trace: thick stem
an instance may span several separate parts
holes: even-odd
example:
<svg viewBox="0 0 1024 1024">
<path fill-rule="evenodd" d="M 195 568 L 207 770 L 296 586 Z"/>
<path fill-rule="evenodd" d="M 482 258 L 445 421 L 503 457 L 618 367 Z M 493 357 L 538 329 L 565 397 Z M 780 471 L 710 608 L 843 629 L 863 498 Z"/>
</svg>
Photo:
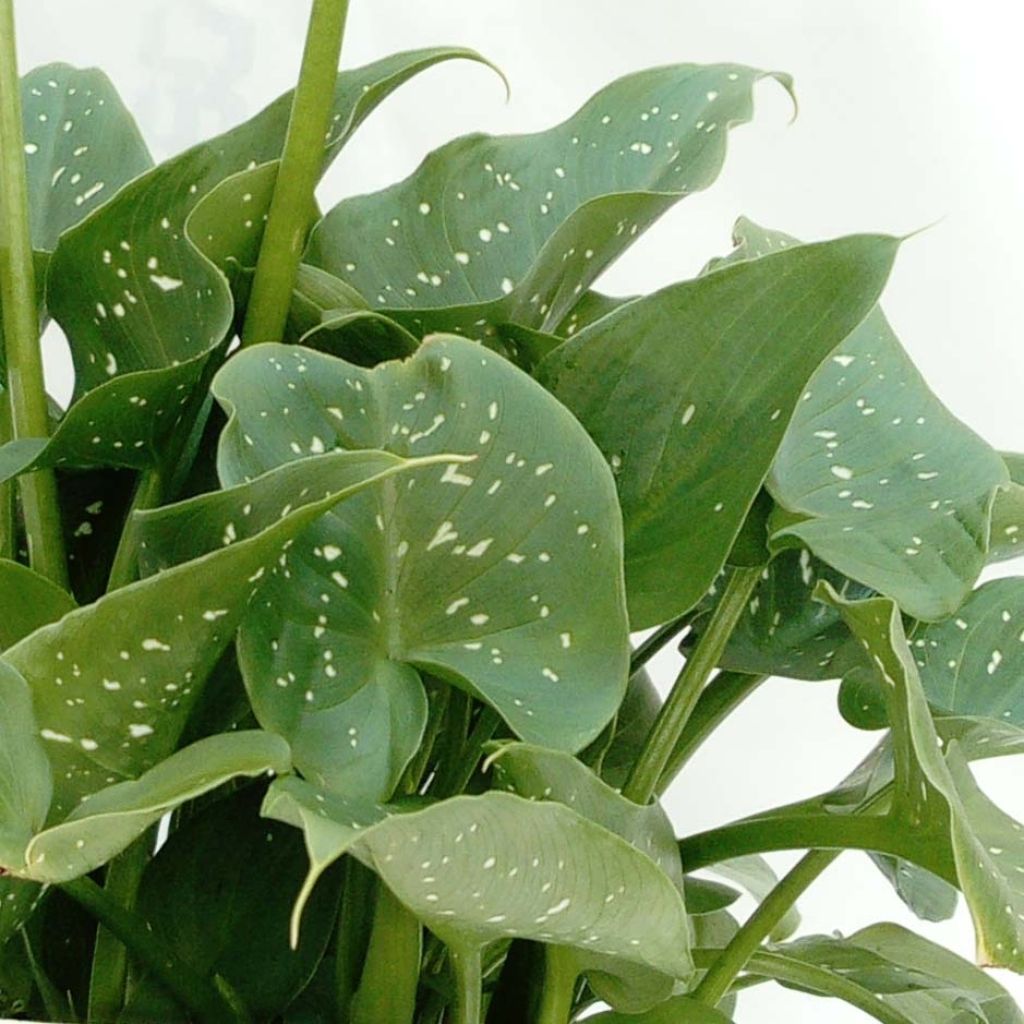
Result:
<svg viewBox="0 0 1024 1024">
<path fill-rule="evenodd" d="M 422 956 L 422 930 L 418 921 L 398 900 L 385 885 L 380 884 L 378 891 L 372 931 L 358 990 L 352 1004 L 351 1024 L 379 1024 L 384 1021 L 394 1024 L 412 1024 L 416 1009 L 416 999 Z"/>
<path fill-rule="evenodd" d="M 0 558 L 14 560 L 17 554 L 14 480 L 0 481 Z M 0 447 L 13 439 L 10 415 L 9 393 L 0 387 Z"/>
<path fill-rule="evenodd" d="M 753 955 L 796 901 L 838 856 L 839 852 L 816 850 L 805 855 L 797 864 L 775 887 L 761 903 L 728 944 L 700 982 L 693 994 L 695 1000 L 713 1008 L 718 1004 Z"/>
<path fill-rule="evenodd" d="M 348 1024 L 352 1019 L 352 1004 L 363 968 L 372 922 L 373 899 L 377 883 L 373 872 L 350 856 L 346 858 L 344 879 L 337 928 L 337 944 L 335 958 L 335 1002 L 336 1018 L 339 1024 Z"/>
<path fill-rule="evenodd" d="M 568 1024 L 573 1008 L 576 983 L 578 972 L 571 953 L 566 948 L 553 945 L 545 945 L 545 971 L 540 1003 L 536 1019 L 538 1024 Z"/>
<path fill-rule="evenodd" d="M 313 0 L 300 77 L 294 96 L 287 135 L 256 268 L 242 333 L 242 345 L 282 339 L 295 278 L 314 204 L 314 190 L 323 165 L 324 142 L 328 129 L 348 4 L 348 0 Z"/>
<path fill-rule="evenodd" d="M 705 741 L 711 736 L 728 715 L 759 687 L 769 677 L 764 675 L 754 675 L 722 671 L 709 683 L 701 694 L 659 780 L 657 793 L 663 793 Z"/>
<path fill-rule="evenodd" d="M 64 891 L 79 903 L 121 940 L 135 958 L 202 1024 L 248 1024 L 248 1019 L 240 1009 L 217 985 L 195 971 L 158 940 L 142 921 L 110 899 L 103 889 L 88 877 L 84 876 L 60 886 Z"/>
<path fill-rule="evenodd" d="M 119 938 L 102 925 L 98 930 L 93 955 L 89 992 L 87 1021 L 103 1022 L 117 1019 L 124 1005 L 128 963 L 128 951 Z M 134 910 L 139 887 L 154 846 L 154 836 L 148 832 L 108 864 L 104 884 L 104 890 L 108 898 L 128 912 Z"/>
<path fill-rule="evenodd" d="M 137 576 L 138 546 L 137 532 L 134 517 L 135 513 L 158 507 L 163 497 L 163 475 L 157 467 L 151 467 L 139 476 L 115 554 L 107 583 L 107 591 L 109 592 L 134 582 Z"/>
<path fill-rule="evenodd" d="M 13 10 L 13 0 L 0 0 L 0 297 L 5 338 L 8 390 L 14 439 L 48 437 L 49 423 L 39 340 L 27 186 Z M 69 586 L 55 475 L 49 470 L 25 474 L 18 478 L 31 567 L 64 588 Z"/>
<path fill-rule="evenodd" d="M 734 571 L 703 635 L 686 662 L 657 718 L 623 791 L 625 797 L 639 804 L 646 804 L 653 795 L 707 680 L 716 665 L 735 626 L 743 612 L 761 573 L 761 568 L 741 568 Z"/>
<path fill-rule="evenodd" d="M 456 999 L 451 1024 L 482 1024 L 482 976 L 481 953 L 479 948 L 458 949 L 449 946 L 450 959 L 456 983 Z"/>
</svg>

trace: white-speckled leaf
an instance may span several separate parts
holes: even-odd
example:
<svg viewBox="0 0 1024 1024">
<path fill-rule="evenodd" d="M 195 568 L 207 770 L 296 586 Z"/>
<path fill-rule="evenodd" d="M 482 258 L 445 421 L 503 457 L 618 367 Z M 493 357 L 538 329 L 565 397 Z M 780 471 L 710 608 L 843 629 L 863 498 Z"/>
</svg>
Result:
<svg viewBox="0 0 1024 1024">
<path fill-rule="evenodd" d="M 304 829 L 312 870 L 296 909 L 296 926 L 303 902 L 319 874 L 343 853 L 350 852 L 374 869 L 409 910 L 448 944 L 456 948 L 477 947 L 514 936 L 604 955 L 606 971 L 622 960 L 626 969 L 638 964 L 682 980 L 693 972 L 688 950 L 689 928 L 680 893 L 672 881 L 646 856 L 615 835 L 557 802 L 537 802 L 498 792 L 448 799 L 421 811 L 393 815 L 325 793 L 293 777 L 273 783 L 262 813 Z"/>
<path fill-rule="evenodd" d="M 1007 483 L 1007 471 L 997 453 L 948 412 L 931 392 L 894 335 L 880 309 L 874 309 L 812 377 L 782 441 L 766 486 L 787 514 L 776 517 L 773 545 L 806 547 L 848 577 L 896 599 L 904 610 L 918 618 L 935 619 L 950 614 L 965 598 L 986 560 L 991 507 L 997 489 Z M 799 242 L 741 219 L 736 228 L 737 249 L 731 256 L 712 264 L 712 270 L 743 261 L 769 257 Z"/>
<path fill-rule="evenodd" d="M 287 773 L 291 766 L 288 744 L 278 736 L 258 731 L 243 731 L 205 738 L 175 753 L 141 775 L 137 780 L 122 782 L 95 792 L 63 821 L 35 835 L 28 844 L 22 863 L 4 864 L 17 875 L 47 884 L 58 884 L 89 873 L 115 857 L 167 813 L 237 777 Z"/>
<path fill-rule="evenodd" d="M 997 493 L 993 509 L 989 553 L 989 561 L 999 561 L 1024 556 L 1024 454 L 1012 453 L 1003 453 L 1003 459 L 1007 467 L 1011 481 L 1006 489 Z"/>
<path fill-rule="evenodd" d="M 620 837 L 654 861 L 682 893 L 684 889 L 683 872 L 673 826 L 660 803 L 635 804 L 610 787 L 581 762 L 565 753 L 520 743 L 498 745 L 489 761 L 496 787 L 532 800 L 551 800 L 564 805 Z M 641 969 L 628 973 L 609 969 L 606 956 L 577 951 L 574 958 L 579 973 L 588 975 L 591 986 L 599 998 L 620 1009 L 644 1011 L 672 993 L 672 979 L 661 973 Z"/>
<path fill-rule="evenodd" d="M 250 488 L 251 514 L 224 518 L 204 538 L 190 537 L 190 544 L 206 543 L 201 557 L 113 592 L 32 633 L 4 653 L 1 659 L 21 672 L 32 689 L 36 715 L 54 772 L 56 793 L 50 817 L 59 821 L 84 797 L 109 784 L 136 777 L 172 752 L 205 680 L 231 639 L 262 576 L 292 539 L 332 505 L 382 477 L 405 468 L 406 462 L 384 452 L 334 454 L 325 462 L 311 460 Z M 191 506 L 186 503 L 152 514 L 166 522 Z"/>
<path fill-rule="evenodd" d="M 460 338 L 435 338 L 424 344 L 411 359 L 367 370 L 296 346 L 259 346 L 239 354 L 218 374 L 213 391 L 233 416 L 222 437 L 219 464 L 222 480 L 229 484 L 320 450 L 382 447 L 404 456 L 454 452 L 475 456 L 470 464 L 426 470 L 376 489 L 326 517 L 304 536 L 269 583 L 241 631 L 238 653 L 260 723 L 290 738 L 300 770 L 331 789 L 385 800 L 417 745 L 427 710 L 416 668 L 443 676 L 492 704 L 522 739 L 574 751 L 594 738 L 614 714 L 626 685 L 629 653 L 621 567 L 621 528 L 613 481 L 600 454 L 573 417 L 534 381 L 499 356 Z"/>
<path fill-rule="evenodd" d="M 766 73 L 738 65 L 674 65 L 635 73 L 606 86 L 563 124 L 536 134 L 500 137 L 473 135 L 457 139 L 430 155 L 409 179 L 374 194 L 345 199 L 326 216 L 311 238 L 307 259 L 354 286 L 378 307 L 387 310 L 417 334 L 443 330 L 483 337 L 491 326 L 507 320 L 548 330 L 559 323 L 589 285 L 653 221 L 682 197 L 710 185 L 724 161 L 727 129 L 752 118 L 752 87 Z M 774 75 L 788 89 L 788 77 Z"/>
<path fill-rule="evenodd" d="M 978 789 L 957 741 L 946 743 L 944 756 L 910 648 L 905 637 L 898 606 L 887 597 L 848 603 L 822 584 L 820 596 L 836 605 L 871 657 L 889 694 L 889 715 L 893 725 L 896 766 L 896 804 L 893 811 L 898 827 L 912 827 L 931 834 L 936 842 L 949 847 L 946 859 L 951 861 L 976 927 L 979 964 L 1005 967 L 1024 973 L 1024 827 L 1003 813 Z"/>
<path fill-rule="evenodd" d="M 42 626 L 56 621 L 75 608 L 75 601 L 65 590 L 26 566 L 4 559 L 0 559 L 0 651 L 4 650 Z"/>
<path fill-rule="evenodd" d="M 539 364 L 537 377 L 576 414 L 607 457 L 615 473 L 624 516 L 627 584 L 631 623 L 636 628 L 658 624 L 693 607 L 707 591 L 725 561 L 767 473 L 805 385 L 823 359 L 857 325 L 878 299 L 899 245 L 892 237 L 863 235 L 789 249 L 765 259 L 742 263 L 630 302 L 576 334 Z"/>
<path fill-rule="evenodd" d="M 30 689 L 24 678 L 11 666 L 0 661 L 0 868 L 22 860 L 26 843 L 46 820 L 53 792 L 52 773 L 38 733 Z"/>
</svg>

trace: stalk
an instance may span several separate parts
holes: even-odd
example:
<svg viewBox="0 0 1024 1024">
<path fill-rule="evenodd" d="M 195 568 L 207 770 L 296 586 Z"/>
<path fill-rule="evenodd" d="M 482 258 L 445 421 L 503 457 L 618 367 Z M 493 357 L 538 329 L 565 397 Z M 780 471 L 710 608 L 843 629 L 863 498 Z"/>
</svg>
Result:
<svg viewBox="0 0 1024 1024">
<path fill-rule="evenodd" d="M 692 613 L 688 611 L 675 619 L 661 626 L 641 643 L 633 653 L 630 660 L 630 677 L 640 669 L 672 640 L 682 632 L 689 623 Z"/>
<path fill-rule="evenodd" d="M 752 956 L 795 902 L 839 855 L 838 851 L 815 850 L 807 853 L 767 896 L 724 949 L 694 991 L 692 998 L 712 1008 L 716 1007 Z"/>
<path fill-rule="evenodd" d="M 704 633 L 679 674 L 666 701 L 659 714 L 623 790 L 623 795 L 637 804 L 646 804 L 654 794 L 705 684 L 715 667 L 730 636 L 745 608 L 762 570 L 758 567 L 735 569 Z"/>
<path fill-rule="evenodd" d="M 570 1019 L 574 1003 L 577 973 L 572 954 L 566 949 L 549 944 L 545 946 L 545 971 L 540 1003 L 537 1016 L 537 1024 L 568 1024 Z"/>
<path fill-rule="evenodd" d="M 256 269 L 241 336 L 243 346 L 263 341 L 280 341 L 283 336 L 290 300 L 314 201 L 314 190 L 322 167 L 324 140 L 328 131 L 336 78 L 349 0 L 313 0 L 313 4 L 298 85 L 295 91 L 287 134 Z"/>
<path fill-rule="evenodd" d="M 450 960 L 455 975 L 456 989 L 456 999 L 451 1024 L 482 1024 L 482 977 L 481 954 L 479 948 L 469 948 L 461 950 L 449 946 Z"/>
<path fill-rule="evenodd" d="M 50 432 L 38 331 L 39 320 L 35 297 L 35 280 L 31 239 L 13 8 L 13 0 L 0 0 L 0 299 L 5 337 L 8 388 L 13 438 L 46 438 Z M 19 480 L 31 568 L 67 589 L 68 579 L 55 476 L 50 469 L 22 475 Z"/>
<path fill-rule="evenodd" d="M 208 979 L 195 971 L 155 937 L 142 921 L 113 901 L 99 885 L 84 876 L 60 886 L 66 893 L 78 902 L 127 946 L 133 956 L 202 1024 L 249 1024 L 248 1017 L 228 995 Z"/>
<path fill-rule="evenodd" d="M 15 499 L 14 481 L 8 480 L 0 483 L 0 559 L 16 559 Z M 0 447 L 12 440 L 12 430 L 11 426 L 9 396 L 6 390 L 0 389 Z"/>
<path fill-rule="evenodd" d="M 366 956 L 372 922 L 371 916 L 376 883 L 375 874 L 350 855 L 345 862 L 345 872 L 337 925 L 337 943 L 334 974 L 336 1018 L 340 1024 L 351 1024 L 353 1009 L 353 1002 Z"/>
</svg>

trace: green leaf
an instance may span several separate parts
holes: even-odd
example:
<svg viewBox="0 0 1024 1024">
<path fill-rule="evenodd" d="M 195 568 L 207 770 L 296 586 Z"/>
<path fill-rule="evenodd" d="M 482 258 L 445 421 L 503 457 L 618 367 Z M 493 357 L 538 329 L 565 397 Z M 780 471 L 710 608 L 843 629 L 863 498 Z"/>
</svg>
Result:
<svg viewBox="0 0 1024 1024">
<path fill-rule="evenodd" d="M 409 464 L 384 452 L 338 453 L 291 467 L 245 489 L 251 514 L 221 519 L 207 537 L 191 533 L 186 540 L 193 548 L 203 542 L 202 557 L 114 592 L 39 629 L 2 654 L 2 660 L 22 673 L 32 689 L 36 715 L 54 772 L 56 791 L 51 815 L 60 821 L 82 798 L 108 784 L 135 777 L 170 754 L 206 679 L 232 638 L 251 594 L 288 543 L 333 504 Z M 174 533 L 177 524 L 190 531 L 189 512 L 196 507 L 187 502 L 153 514 L 154 530 Z M 229 491 L 222 499 L 229 509 L 238 495 Z M 294 510 L 281 516 L 289 502 Z"/>
<path fill-rule="evenodd" d="M 576 414 L 609 460 L 616 475 L 625 528 L 627 589 L 633 629 L 665 622 L 694 606 L 708 589 L 724 563 L 765 478 L 805 384 L 825 356 L 855 327 L 876 301 L 888 275 L 898 243 L 889 237 L 864 235 L 793 248 L 764 259 L 740 263 L 629 303 L 576 334 L 541 363 L 537 377 Z"/>
<path fill-rule="evenodd" d="M 597 1014 L 588 1019 L 595 1024 L 730 1024 L 730 1019 L 717 1010 L 684 996 L 677 996 L 648 1011 L 637 1015 L 612 1011 Z"/>
<path fill-rule="evenodd" d="M 51 769 L 38 735 L 29 686 L 16 670 L 0 661 L 0 866 L 21 861 L 26 843 L 45 822 L 53 791 Z"/>
<path fill-rule="evenodd" d="M 894 924 L 873 925 L 845 939 L 816 935 L 758 954 L 751 965 L 752 972 L 765 974 L 801 991 L 847 999 L 881 1020 L 901 1019 L 906 1024 L 1018 1024 L 1024 1019 L 1010 995 L 995 980 L 952 953 Z M 895 1011 L 900 1017 L 872 1012 L 872 1005 Z"/>
<path fill-rule="evenodd" d="M 624 697 L 613 722 L 609 727 L 613 733 L 599 761 L 599 774 L 612 788 L 620 789 L 624 785 L 656 719 L 662 705 L 661 697 L 645 668 L 631 675 Z M 589 749 L 581 755 L 587 763 L 593 763 L 588 759 Z M 600 738 L 595 745 L 602 743 Z"/>
<path fill-rule="evenodd" d="M 661 805 L 656 802 L 641 806 L 623 797 L 581 763 L 567 754 L 521 743 L 492 744 L 493 753 L 488 761 L 494 774 L 496 787 L 532 800 L 551 800 L 564 805 L 620 837 L 655 862 L 680 891 L 684 893 L 684 878 L 673 826 Z M 591 986 L 599 998 L 620 1009 L 643 1010 L 666 998 L 672 992 L 672 978 L 650 971 L 641 971 L 622 978 L 622 972 L 609 969 L 606 956 L 580 952 L 573 956 L 579 973 L 589 975 Z"/>
<path fill-rule="evenodd" d="M 766 485 L 785 513 L 775 516 L 773 546 L 807 548 L 844 575 L 894 599 L 911 615 L 933 620 L 952 613 L 965 598 L 985 561 L 989 535 L 989 517 L 996 490 L 1008 483 L 1006 467 L 993 450 L 945 409 L 927 387 L 878 308 L 850 333 L 836 353 L 813 375 L 788 427 Z M 736 226 L 737 250 L 731 257 L 713 264 L 712 269 L 740 261 L 778 258 L 777 254 L 800 243 L 742 219 Z"/>
<path fill-rule="evenodd" d="M 693 916 L 712 915 L 733 905 L 741 896 L 739 891 L 725 884 L 693 875 L 685 875 L 684 880 L 684 897 L 688 912 Z"/>
<path fill-rule="evenodd" d="M 262 787 L 252 787 L 214 802 L 175 831 L 147 868 L 140 888 L 136 910 L 161 941 L 205 975 L 224 978 L 258 1022 L 274 1020 L 311 979 L 332 932 L 337 907 L 338 879 L 321 889 L 306 915 L 300 947 L 293 951 L 288 946 L 288 923 L 296 888 L 300 885 L 305 868 L 302 838 L 294 829 L 259 818 Z M 188 1015 L 166 997 L 156 983 L 144 977 L 133 979 L 125 1021 L 185 1021 Z"/>
<path fill-rule="evenodd" d="M 52 63 L 33 69 L 20 80 L 32 243 L 35 250 L 54 251 L 60 235 L 83 219 L 92 210 L 108 201 L 123 185 L 152 167 L 152 160 L 134 120 L 107 76 L 96 68 L 83 69 L 60 63 Z"/>
<path fill-rule="evenodd" d="M 75 602 L 66 592 L 51 581 L 17 562 L 0 559 L 0 652 L 11 646 L 40 627 L 56 621 L 75 608 Z"/>
<path fill-rule="evenodd" d="M 944 921 L 952 918 L 958 905 L 958 891 L 942 878 L 908 861 L 886 855 L 870 854 L 871 860 L 893 887 L 899 897 L 918 918 L 933 922 Z"/>
<path fill-rule="evenodd" d="M 111 860 L 167 813 L 238 776 L 257 776 L 268 772 L 281 775 L 291 769 L 290 753 L 286 742 L 279 737 L 258 730 L 211 736 L 175 753 L 135 779 L 103 788 L 78 805 L 66 819 L 34 836 L 25 850 L 24 863 L 6 865 L 19 876 L 54 885 L 85 875 Z"/>
<path fill-rule="evenodd" d="M 339 508 L 309 531 L 272 579 L 240 632 L 239 659 L 260 724 L 290 738 L 300 771 L 331 789 L 378 799 L 387 797 L 419 743 L 427 708 L 417 668 L 442 677 L 490 703 L 523 740 L 574 751 L 596 737 L 615 712 L 625 688 L 629 654 L 621 565 L 621 530 L 613 482 L 600 454 L 568 412 L 531 379 L 500 357 L 459 338 L 435 338 L 424 344 L 411 359 L 368 370 L 294 346 L 260 346 L 240 353 L 218 374 L 213 391 L 232 417 L 222 437 L 218 470 L 229 484 L 322 449 L 380 447 L 404 455 L 449 451 L 475 454 L 475 462 L 415 474 L 408 480 L 374 489 L 349 507 Z"/>
<path fill-rule="evenodd" d="M 744 888 L 757 902 L 761 902 L 776 886 L 779 880 L 775 872 L 764 858 L 757 855 L 749 855 L 718 862 L 709 870 L 713 873 Z M 796 932 L 801 922 L 800 913 L 795 905 L 789 908 L 773 929 L 770 935 L 771 940 L 775 942 L 783 941 Z"/>
<path fill-rule="evenodd" d="M 350 852 L 376 871 L 402 904 L 452 948 L 481 947 L 490 942 L 519 937 L 604 955 L 604 971 L 623 969 L 628 978 L 636 964 L 684 980 L 693 973 L 688 951 L 688 924 L 679 891 L 659 867 L 625 841 L 557 802 L 533 802 L 502 792 L 445 800 L 422 811 L 390 815 L 385 809 L 342 799 L 292 777 L 273 783 L 262 813 L 304 829 L 311 871 L 297 902 L 294 921 L 295 935 L 303 904 L 320 874 L 343 853 Z"/>
<path fill-rule="evenodd" d="M 8 876 L 0 876 L 0 948 L 20 929 L 33 913 L 42 895 L 42 887 L 36 883 Z"/>
<path fill-rule="evenodd" d="M 948 743 L 943 753 L 895 602 L 882 598 L 846 603 L 823 584 L 822 596 L 840 608 L 851 629 L 859 637 L 878 669 L 889 693 L 889 713 L 893 726 L 897 793 L 892 814 L 901 827 L 935 837 L 937 862 L 921 864 L 928 869 L 943 861 L 951 861 L 976 927 L 979 963 L 1024 971 L 1024 828 L 997 808 L 978 789 L 956 740 Z"/>
<path fill-rule="evenodd" d="M 1003 453 L 1003 459 L 1009 473 L 1010 483 L 1005 489 L 998 492 L 993 506 L 989 550 L 988 555 L 989 561 L 999 561 L 1017 557 L 1024 553 L 1024 477 L 1024 454 Z"/>
<path fill-rule="evenodd" d="M 724 161 L 727 129 L 752 117 L 752 87 L 766 73 L 737 65 L 673 65 L 629 75 L 601 90 L 565 123 L 537 134 L 501 137 L 470 134 L 433 152 L 407 180 L 373 194 L 344 200 L 326 216 L 311 237 L 307 259 L 345 281 L 419 335 L 442 329 L 480 338 L 493 325 L 507 321 L 550 330 L 569 312 L 587 286 L 646 228 L 681 197 L 709 186 Z M 772 75 L 789 90 L 787 76 Z"/>
</svg>

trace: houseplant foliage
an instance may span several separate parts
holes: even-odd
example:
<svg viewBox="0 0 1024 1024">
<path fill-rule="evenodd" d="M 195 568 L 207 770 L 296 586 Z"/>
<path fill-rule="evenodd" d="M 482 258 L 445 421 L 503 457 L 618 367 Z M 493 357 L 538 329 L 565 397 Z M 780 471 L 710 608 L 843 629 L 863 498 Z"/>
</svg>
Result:
<svg viewBox="0 0 1024 1024">
<path fill-rule="evenodd" d="M 324 169 L 383 98 L 439 61 L 487 62 L 458 46 L 405 53 L 337 72 L 346 3 L 315 0 L 298 88 L 235 129 L 156 166 L 113 84 L 101 72 L 50 64 L 17 78 L 11 0 L 0 0 L 0 299 L 3 311 L 0 520 L 0 1013 L 48 1020 L 442 1024 L 566 1024 L 603 1003 L 596 1021 L 728 1022 L 742 988 L 769 981 L 848 1003 L 889 1024 L 1024 1021 L 984 965 L 1024 971 L 1024 832 L 978 789 L 971 761 L 1024 751 L 1024 583 L 1016 577 L 976 586 L 985 564 L 1016 555 L 1024 513 L 1022 457 L 997 453 L 944 409 L 917 373 L 877 305 L 900 240 L 870 233 L 808 244 L 740 219 L 734 247 L 696 278 L 620 300 L 590 290 L 595 278 L 666 209 L 712 183 L 724 160 L 727 131 L 753 117 L 752 89 L 765 73 L 733 64 L 645 70 L 610 84 L 564 123 L 530 136 L 460 138 L 430 155 L 406 181 L 319 212 L 312 191 Z M 840 713 L 880 736 L 874 753 L 831 791 L 696 835 L 679 835 L 657 800 L 719 723 L 770 675 L 842 680 Z M 864 851 L 921 918 L 943 918 L 964 898 L 978 932 L 978 966 L 883 922 L 850 936 L 794 936 L 797 900 L 845 849 Z M 67 409 L 45 395 L 38 332 L 52 317 L 68 336 L 77 382 Z M 655 651 L 681 641 L 681 670 L 664 703 L 643 668 Z M 782 848 L 808 852 L 781 881 L 759 855 Z M 744 889 L 759 905 L 742 925 L 730 908 Z"/>
</svg>

